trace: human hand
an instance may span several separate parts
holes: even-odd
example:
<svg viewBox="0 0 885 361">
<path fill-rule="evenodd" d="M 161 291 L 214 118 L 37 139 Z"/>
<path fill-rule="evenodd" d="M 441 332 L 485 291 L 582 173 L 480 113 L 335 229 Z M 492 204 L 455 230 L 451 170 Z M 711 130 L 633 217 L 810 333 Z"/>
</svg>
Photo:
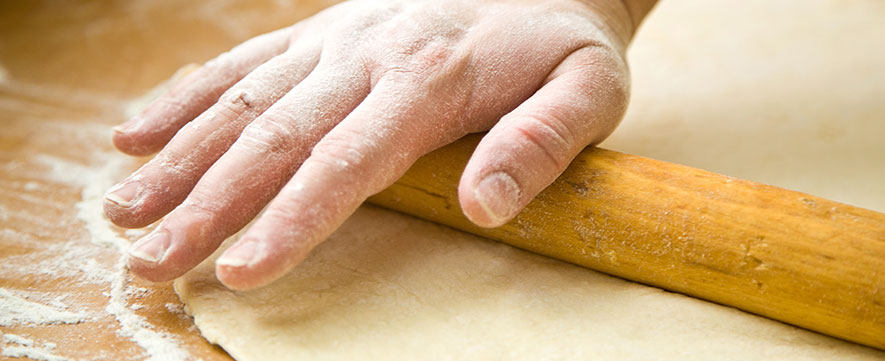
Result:
<svg viewBox="0 0 885 361">
<path fill-rule="evenodd" d="M 620 0 L 485 0 L 443 1 L 356 1 L 339 4 L 293 26 L 252 39 L 209 62 L 180 82 L 139 116 L 115 129 L 114 142 L 121 151 L 135 155 L 160 154 L 107 193 L 104 211 L 114 223 L 124 227 L 143 227 L 167 215 L 154 231 L 137 242 L 130 251 L 130 270 L 151 281 L 165 281 L 185 273 L 211 254 L 223 240 L 241 229 L 267 205 L 266 211 L 241 238 L 216 261 L 216 275 L 233 290 L 255 288 L 275 280 L 303 260 L 311 249 L 323 241 L 369 196 L 391 185 L 421 156 L 467 134 L 491 129 L 474 152 L 459 184 L 459 199 L 466 216 L 479 226 L 492 227 L 504 224 L 556 178 L 583 147 L 601 141 L 614 129 L 625 111 L 629 84 L 624 52 L 634 29 L 629 12 Z"/>
</svg>

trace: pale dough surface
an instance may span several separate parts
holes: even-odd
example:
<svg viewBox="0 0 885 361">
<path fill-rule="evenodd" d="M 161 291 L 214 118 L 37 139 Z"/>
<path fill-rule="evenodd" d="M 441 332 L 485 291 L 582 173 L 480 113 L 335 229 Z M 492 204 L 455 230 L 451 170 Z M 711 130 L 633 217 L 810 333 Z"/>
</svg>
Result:
<svg viewBox="0 0 885 361">
<path fill-rule="evenodd" d="M 174 283 L 204 336 L 241 360 L 387 359 L 626 360 L 821 360 L 882 360 L 884 353 L 713 304 L 626 281 L 367 205 L 292 273 L 265 289 L 243 293 L 226 290 L 213 276 L 213 258 Z M 878 1 L 696 1 L 664 0 L 645 25 L 630 53 L 634 75 L 634 99 L 624 124 L 604 146 L 790 188 L 885 212 L 885 143 L 880 140 L 885 131 L 885 52 L 878 36 L 885 33 L 885 3 Z"/>
</svg>

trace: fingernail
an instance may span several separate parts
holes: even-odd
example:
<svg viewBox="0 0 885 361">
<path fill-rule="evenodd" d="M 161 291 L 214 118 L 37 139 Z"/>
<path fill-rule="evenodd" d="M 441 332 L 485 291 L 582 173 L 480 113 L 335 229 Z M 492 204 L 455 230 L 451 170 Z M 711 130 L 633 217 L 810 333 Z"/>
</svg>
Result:
<svg viewBox="0 0 885 361">
<path fill-rule="evenodd" d="M 129 255 L 134 258 L 151 263 L 158 263 L 163 257 L 169 245 L 170 241 L 169 233 L 164 230 L 158 230 L 135 243 L 129 251 Z"/>
<path fill-rule="evenodd" d="M 120 125 L 116 126 L 112 128 L 115 133 L 125 133 L 133 130 L 137 128 L 140 123 L 141 122 L 137 119 L 132 119 Z"/>
<path fill-rule="evenodd" d="M 131 206 L 133 201 L 137 196 L 140 185 L 138 181 L 130 181 L 119 184 L 108 191 L 105 196 L 106 200 L 118 206 L 126 208 Z"/>
<path fill-rule="evenodd" d="M 216 261 L 217 265 L 236 267 L 241 267 L 249 264 L 254 259 L 257 248 L 257 242 L 250 240 L 242 241 L 236 244 L 223 253 Z"/>
<path fill-rule="evenodd" d="M 502 224 L 515 216 L 518 211 L 518 203 L 521 192 L 517 183 L 509 174 L 502 172 L 497 172 L 488 175 L 480 181 L 474 191 L 474 195 L 480 205 L 495 224 Z"/>
</svg>

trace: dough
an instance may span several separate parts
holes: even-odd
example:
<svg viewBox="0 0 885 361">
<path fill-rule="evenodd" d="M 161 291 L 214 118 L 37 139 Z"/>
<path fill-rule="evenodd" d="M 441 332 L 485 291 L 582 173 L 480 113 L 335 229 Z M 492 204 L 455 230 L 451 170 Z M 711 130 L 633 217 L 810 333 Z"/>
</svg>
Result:
<svg viewBox="0 0 885 361">
<path fill-rule="evenodd" d="M 371 206 L 364 206 L 336 233 L 292 273 L 267 288 L 243 293 L 227 290 L 214 279 L 212 258 L 174 284 L 204 336 L 240 360 L 466 359 L 739 360 L 882 360 L 885 353 L 813 333 L 726 307 L 643 286 Z M 885 32 L 885 5 L 878 1 L 666 1 L 649 18 L 630 53 L 634 74 L 634 99 L 625 123 L 604 146 L 795 189 L 881 211 L 885 210 L 885 145 L 880 138 L 885 132 L 885 66 L 885 52 L 877 37 Z"/>
<path fill-rule="evenodd" d="M 728 308 L 629 282 L 373 206 L 363 206 L 296 271 L 266 288 L 243 293 L 230 291 L 216 281 L 210 261 L 176 282 L 176 289 L 188 307 L 203 335 L 226 349 L 236 360 L 457 360 L 539 360 L 592 359 L 625 360 L 674 359 L 743 359 L 742 352 L 753 350 L 753 359 L 881 359 L 881 353 Z"/>
</svg>

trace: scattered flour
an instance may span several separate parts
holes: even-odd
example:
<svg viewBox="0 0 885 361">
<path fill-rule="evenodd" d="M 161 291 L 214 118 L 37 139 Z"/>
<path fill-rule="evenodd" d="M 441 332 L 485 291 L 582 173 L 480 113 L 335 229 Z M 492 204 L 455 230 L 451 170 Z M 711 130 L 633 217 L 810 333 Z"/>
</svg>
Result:
<svg viewBox="0 0 885 361">
<path fill-rule="evenodd" d="M 43 361 L 67 361 L 69 359 L 53 354 L 50 349 L 36 347 L 18 346 L 8 346 L 3 348 L 1 355 L 4 356 L 16 358 L 28 358 Z"/>
<path fill-rule="evenodd" d="M 97 259 L 117 254 L 110 250 L 99 248 L 94 244 L 71 241 L 56 243 L 42 247 L 41 251 L 21 255 L 6 257 L 7 262 L 0 264 L 0 271 L 9 274 L 44 276 L 48 278 L 71 278 L 80 283 L 99 285 L 110 283 L 114 276 L 108 266 L 101 264 Z M 29 241 L 28 235 L 6 229 L 8 230 L 0 230 L 0 236 L 7 236 L 11 240 L 15 240 L 20 243 Z"/>
<path fill-rule="evenodd" d="M 33 155 L 31 160 L 44 167 L 48 168 L 48 172 L 44 174 L 45 178 L 55 181 L 62 184 L 84 187 L 88 185 L 90 178 L 97 178 L 93 173 L 94 169 L 71 160 L 44 154 Z M 118 160 L 118 166 L 123 164 Z"/>
<path fill-rule="evenodd" d="M 40 189 L 41 188 L 38 182 L 30 181 L 28 182 L 27 182 L 23 185 L 23 189 L 26 191 L 35 191 Z"/>
<path fill-rule="evenodd" d="M 43 239 L 57 237 L 55 233 L 34 231 L 25 234 L 12 228 L 0 228 L 0 244 L 7 242 L 32 245 L 36 251 L 7 257 L 0 267 L 0 272 L 28 277 L 39 276 L 55 279 L 68 278 L 73 282 L 106 286 L 104 294 L 108 299 L 103 311 L 114 317 L 118 325 L 115 330 L 119 335 L 130 339 L 145 351 L 135 359 L 153 361 L 186 360 L 191 358 L 174 336 L 161 331 L 133 310 L 140 308 L 137 304 L 130 308 L 131 299 L 147 294 L 148 290 L 130 285 L 131 277 L 126 266 L 126 253 L 131 239 L 140 236 L 144 231 L 130 230 L 121 235 L 103 215 L 103 193 L 125 174 L 132 166 L 130 157 L 108 150 L 96 150 L 89 158 L 62 157 L 45 154 L 35 155 L 26 160 L 14 160 L 0 167 L 4 171 L 13 172 L 34 180 L 20 184 L 19 195 L 46 189 L 43 182 L 82 188 L 81 201 L 76 204 L 76 220 L 72 220 L 71 227 L 85 227 L 90 237 L 86 239 L 76 238 L 47 245 Z M 144 97 L 131 101 L 97 94 L 16 83 L 13 91 L 21 94 L 38 96 L 62 107 L 69 105 L 79 108 L 86 105 L 103 111 L 99 117 L 110 116 L 102 122 L 79 122 L 71 129 L 70 122 L 45 120 L 46 126 L 91 145 L 105 142 L 109 132 L 107 124 L 120 119 L 121 113 L 135 114 L 169 85 L 165 83 Z M 0 288 L 0 326 L 26 326 L 81 323 L 96 320 L 99 316 L 80 309 L 85 307 L 61 292 L 35 296 L 23 291 Z M 17 335 L 4 334 L 1 359 L 12 357 L 51 361 L 68 359 L 55 354 L 56 344 L 51 342 L 36 342 Z M 38 220 L 42 218 L 0 207 L 0 219 L 5 220 L 17 215 Z M 68 211 L 67 206 L 45 201 L 44 197 L 31 197 L 25 201 L 43 206 L 61 207 L 59 211 Z M 89 359 L 117 359 L 103 351 L 98 354 L 88 355 Z M 0 68 L 0 82 L 5 88 L 10 85 L 4 69 Z M 45 224 L 51 229 L 59 224 Z M 90 159 L 86 165 L 82 159 Z"/>
<path fill-rule="evenodd" d="M 24 298 L 20 297 L 5 289 L 0 288 L 0 326 L 9 326 L 21 324 L 34 325 L 59 324 L 74 324 L 86 321 L 90 318 L 87 314 L 68 311 L 28 300 Z"/>
<path fill-rule="evenodd" d="M 78 218 L 85 223 L 86 228 L 92 236 L 92 242 L 96 244 L 116 248 L 119 254 L 118 260 L 114 266 L 110 281 L 109 301 L 105 310 L 115 317 L 120 326 L 117 333 L 132 340 L 145 350 L 149 361 L 182 360 L 189 358 L 189 354 L 183 350 L 173 336 L 158 331 L 143 317 L 138 315 L 127 305 L 130 295 L 143 293 L 147 291 L 128 285 L 129 275 L 126 266 L 126 253 L 130 242 L 116 233 L 111 224 L 103 215 L 103 193 L 112 186 L 114 181 L 120 178 L 120 169 L 126 169 L 125 164 L 128 160 L 124 156 L 116 154 L 100 154 L 97 158 L 102 166 L 97 169 L 92 169 L 85 173 L 87 180 L 82 192 L 82 201 L 77 204 Z M 85 174 L 81 173 L 77 178 L 81 179 Z"/>
<path fill-rule="evenodd" d="M 170 303 L 166 303 L 165 306 L 168 311 L 174 314 L 181 315 L 186 315 L 185 309 L 183 304 Z"/>
<path fill-rule="evenodd" d="M 31 340 L 24 337 L 13 334 L 8 334 L 8 333 L 3 335 L 3 343 L 12 343 L 24 346 L 33 346 L 34 342 Z"/>
<path fill-rule="evenodd" d="M 56 347 L 55 343 L 48 342 L 43 344 L 43 347 L 37 347 L 33 340 L 17 335 L 7 333 L 3 335 L 3 339 L 4 346 L 0 355 L 15 358 L 28 358 L 43 361 L 60 361 L 69 359 L 51 353 Z"/>
<path fill-rule="evenodd" d="M 146 229 L 142 228 L 143 229 L 129 229 L 124 232 L 125 235 L 130 238 L 135 239 L 139 238 L 149 233 L 150 232 Z"/>
<path fill-rule="evenodd" d="M 122 177 L 130 161 L 126 156 L 110 152 L 97 152 L 92 158 L 97 166 L 90 167 L 68 159 L 46 155 L 37 155 L 31 160 L 46 169 L 43 179 L 67 185 L 82 187 L 82 200 L 76 204 L 76 216 L 83 224 L 91 237 L 88 243 L 73 240 L 44 246 L 40 252 L 11 256 L 8 260 L 23 261 L 0 265 L 1 271 L 25 275 L 41 275 L 55 278 L 70 277 L 81 283 L 108 285 L 110 289 L 102 294 L 109 298 L 104 310 L 115 318 L 119 326 L 116 333 L 130 339 L 145 350 L 145 354 L 138 358 L 152 361 L 185 360 L 191 357 L 173 336 L 157 330 L 148 320 L 134 312 L 140 305 L 129 306 L 129 301 L 132 297 L 145 295 L 149 290 L 130 285 L 130 276 L 126 264 L 126 251 L 130 244 L 129 240 L 120 235 L 103 215 L 102 207 L 104 191 L 112 186 L 114 181 Z M 0 288 L 0 326 L 54 324 L 70 324 L 86 322 L 92 319 L 88 314 L 72 310 L 77 306 L 71 306 L 64 302 L 64 295 L 57 295 L 43 303 L 35 302 L 6 289 Z M 53 343 L 45 343 L 43 347 L 36 347 L 32 341 L 29 345 L 12 335 L 3 338 L 9 345 L 4 346 L 2 355 L 8 357 L 25 357 L 40 360 L 67 360 L 51 351 L 57 346 Z M 38 189 L 38 183 L 25 183 L 24 188 Z M 140 231 L 130 231 L 126 236 L 137 236 Z"/>
<path fill-rule="evenodd" d="M 67 296 L 63 295 L 60 295 L 55 298 L 49 302 L 50 305 L 59 309 L 66 310 L 70 307 L 62 301 Z"/>
</svg>

